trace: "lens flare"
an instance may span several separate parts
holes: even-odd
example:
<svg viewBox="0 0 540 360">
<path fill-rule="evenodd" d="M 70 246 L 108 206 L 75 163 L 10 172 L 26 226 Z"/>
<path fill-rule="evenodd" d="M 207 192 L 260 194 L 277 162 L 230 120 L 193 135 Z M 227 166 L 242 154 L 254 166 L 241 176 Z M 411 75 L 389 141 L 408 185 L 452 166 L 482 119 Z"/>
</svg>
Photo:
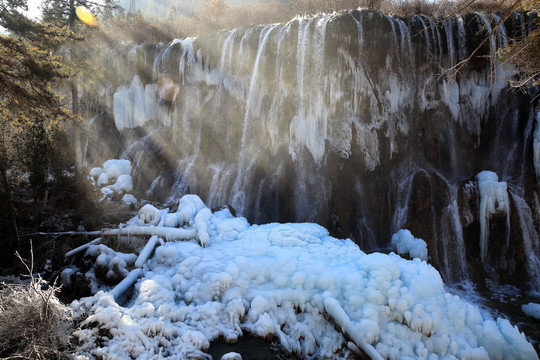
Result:
<svg viewBox="0 0 540 360">
<path fill-rule="evenodd" d="M 78 6 L 76 9 L 76 14 L 79 19 L 84 23 L 89 26 L 94 27 L 98 24 L 96 19 L 92 13 L 91 14 L 90 10 L 83 6 Z"/>
</svg>

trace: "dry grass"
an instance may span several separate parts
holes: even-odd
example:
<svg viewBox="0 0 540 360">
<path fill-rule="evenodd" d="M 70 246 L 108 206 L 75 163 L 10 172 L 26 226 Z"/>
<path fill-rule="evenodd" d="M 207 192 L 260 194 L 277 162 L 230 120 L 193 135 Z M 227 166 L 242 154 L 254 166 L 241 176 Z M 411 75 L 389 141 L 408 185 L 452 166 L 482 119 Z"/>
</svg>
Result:
<svg viewBox="0 0 540 360">
<path fill-rule="evenodd" d="M 31 277 L 29 283 L 25 284 L 18 282 L 0 283 L 0 358 L 7 359 L 68 359 L 70 346 L 69 339 L 73 325 L 71 308 L 60 302 L 56 295 L 60 288 L 54 285 L 50 286 L 40 277 Z M 27 269 L 31 275 L 31 268 Z"/>
</svg>

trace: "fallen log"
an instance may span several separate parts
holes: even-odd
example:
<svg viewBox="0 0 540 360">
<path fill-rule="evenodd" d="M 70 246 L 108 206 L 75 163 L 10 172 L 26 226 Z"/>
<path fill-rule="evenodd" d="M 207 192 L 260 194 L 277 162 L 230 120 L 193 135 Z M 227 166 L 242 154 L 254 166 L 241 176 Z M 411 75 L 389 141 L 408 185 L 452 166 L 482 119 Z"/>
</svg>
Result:
<svg viewBox="0 0 540 360">
<path fill-rule="evenodd" d="M 105 237 L 110 236 L 157 236 L 168 241 L 175 241 L 196 239 L 197 235 L 197 231 L 194 229 L 174 228 L 150 226 L 131 226 L 133 227 L 114 229 L 109 229 L 101 231 L 101 236 Z"/>
<path fill-rule="evenodd" d="M 87 243 L 80 246 L 65 253 L 64 258 L 68 258 L 87 249 L 92 245 L 98 244 L 103 239 L 100 237 L 97 238 Z"/>
<path fill-rule="evenodd" d="M 143 272 L 142 268 L 135 268 L 119 283 L 109 292 L 114 298 L 117 303 L 120 304 L 124 303 L 128 296 L 127 295 L 128 291 L 131 289 Z"/>
<path fill-rule="evenodd" d="M 143 249 L 140 253 L 135 263 L 135 267 L 140 268 L 142 268 L 145 262 L 149 259 L 159 242 L 159 238 L 155 235 L 149 239 L 147 243 Z"/>
</svg>

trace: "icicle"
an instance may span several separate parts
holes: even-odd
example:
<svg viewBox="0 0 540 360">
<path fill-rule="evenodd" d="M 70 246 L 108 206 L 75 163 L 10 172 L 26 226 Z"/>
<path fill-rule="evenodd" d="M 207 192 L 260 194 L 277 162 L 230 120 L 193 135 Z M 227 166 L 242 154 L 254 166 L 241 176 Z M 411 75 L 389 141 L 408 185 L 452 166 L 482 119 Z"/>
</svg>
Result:
<svg viewBox="0 0 540 360">
<path fill-rule="evenodd" d="M 489 226 L 489 220 L 493 214 L 502 213 L 506 214 L 507 223 L 506 234 L 506 246 L 508 249 L 509 243 L 510 219 L 510 207 L 507 189 L 507 182 L 498 182 L 498 177 L 496 173 L 489 171 L 482 171 L 477 175 L 480 199 L 479 212 L 480 226 L 480 256 L 483 262 L 486 257 L 488 252 Z"/>
</svg>

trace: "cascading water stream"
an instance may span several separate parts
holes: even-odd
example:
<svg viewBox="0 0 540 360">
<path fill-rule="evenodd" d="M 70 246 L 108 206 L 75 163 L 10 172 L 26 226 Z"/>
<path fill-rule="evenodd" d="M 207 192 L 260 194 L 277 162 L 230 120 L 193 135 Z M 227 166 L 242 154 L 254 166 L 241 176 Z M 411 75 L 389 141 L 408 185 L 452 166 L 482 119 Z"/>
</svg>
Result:
<svg viewBox="0 0 540 360">
<path fill-rule="evenodd" d="M 464 21 L 462 17 L 458 15 L 457 17 L 458 33 L 458 48 L 459 62 L 464 61 L 466 58 L 466 34 L 465 30 Z"/>
<path fill-rule="evenodd" d="M 260 85 L 258 81 L 259 63 L 262 55 L 265 51 L 268 38 L 270 34 L 279 25 L 277 24 L 265 26 L 261 31 L 259 37 L 259 44 L 256 58 L 253 69 L 246 103 L 246 107 L 242 127 L 242 131 L 239 154 L 238 171 L 236 179 L 233 188 L 233 194 L 232 205 L 239 209 L 243 209 L 244 193 L 243 182 L 246 177 L 246 171 L 248 171 L 251 166 L 246 166 L 246 143 L 248 135 L 248 130 L 250 123 L 250 117 L 255 110 L 257 96 L 254 92 L 261 91 Z"/>
<path fill-rule="evenodd" d="M 535 227 L 534 215 L 531 209 L 525 200 L 514 192 L 512 192 L 511 195 L 515 205 L 522 233 L 522 237 L 524 249 L 526 256 L 528 270 L 531 275 L 532 288 L 540 292 L 540 259 L 538 255 L 540 252 L 540 241 L 538 231 Z"/>
</svg>

